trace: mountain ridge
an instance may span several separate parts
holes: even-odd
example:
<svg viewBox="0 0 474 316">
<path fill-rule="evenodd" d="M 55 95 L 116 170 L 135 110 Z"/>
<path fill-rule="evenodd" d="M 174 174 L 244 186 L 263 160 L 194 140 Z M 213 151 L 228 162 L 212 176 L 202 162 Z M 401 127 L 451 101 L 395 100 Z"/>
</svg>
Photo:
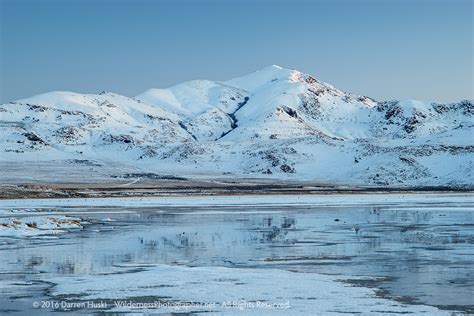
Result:
<svg viewBox="0 0 474 316">
<path fill-rule="evenodd" d="M 377 101 L 369 97 L 356 95 L 342 91 L 307 74 L 273 65 L 241 77 L 221 82 L 205 80 L 192 80 L 164 89 L 150 89 L 132 98 L 112 93 L 89 94 L 55 91 L 0 105 L 1 147 L 0 163 L 39 161 L 53 162 L 65 168 L 75 168 L 63 162 L 72 160 L 87 161 L 103 166 L 110 163 L 123 164 L 135 169 L 193 177 L 204 175 L 282 179 L 313 180 L 346 184 L 391 186 L 472 186 L 473 173 L 472 169 L 473 153 L 472 139 L 474 106 L 472 100 L 449 103 L 424 102 L 412 100 Z M 120 177 L 121 169 L 109 176 Z M 33 177 L 49 177 L 39 174 Z"/>
</svg>

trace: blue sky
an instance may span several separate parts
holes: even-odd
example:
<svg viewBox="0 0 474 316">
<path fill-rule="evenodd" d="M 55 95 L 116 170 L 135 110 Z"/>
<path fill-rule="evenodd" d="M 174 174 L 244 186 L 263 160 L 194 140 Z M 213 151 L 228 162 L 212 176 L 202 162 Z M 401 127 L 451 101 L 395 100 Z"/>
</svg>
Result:
<svg viewBox="0 0 474 316">
<path fill-rule="evenodd" d="M 0 101 L 5 102 L 52 90 L 67 90 L 85 93 L 97 93 L 103 90 L 134 96 L 151 87 L 167 87 L 180 82 L 193 79 L 225 80 L 248 73 L 272 64 L 293 68 L 309 73 L 344 90 L 373 97 L 377 99 L 409 98 L 427 100 L 452 101 L 473 97 L 473 0 L 324 0 L 320 1 L 208 0 L 198 1 L 94 0 L 1 0 L 1 80 Z"/>
</svg>

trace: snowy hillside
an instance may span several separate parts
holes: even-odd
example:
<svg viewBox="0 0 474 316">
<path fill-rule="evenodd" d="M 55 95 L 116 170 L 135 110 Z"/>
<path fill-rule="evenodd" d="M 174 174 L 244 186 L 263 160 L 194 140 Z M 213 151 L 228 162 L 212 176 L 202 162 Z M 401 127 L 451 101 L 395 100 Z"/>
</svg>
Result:
<svg viewBox="0 0 474 316">
<path fill-rule="evenodd" d="M 167 89 L 151 89 L 133 98 L 107 93 L 83 95 L 71 92 L 50 92 L 0 106 L 0 162 L 4 171 L 8 165 L 42 161 L 58 167 L 74 169 L 79 164 L 105 170 L 111 166 L 116 166 L 110 177 L 122 177 L 126 170 L 189 177 L 227 177 L 307 180 L 347 185 L 434 186 L 471 187 L 473 183 L 473 125 L 474 101 L 463 101 L 449 104 L 413 101 L 376 101 L 369 97 L 359 96 L 344 92 L 309 75 L 275 66 L 271 66 L 254 73 L 224 82 L 197 80 L 183 83 Z M 33 177 L 46 180 L 54 180 L 54 173 L 39 170 Z"/>
</svg>

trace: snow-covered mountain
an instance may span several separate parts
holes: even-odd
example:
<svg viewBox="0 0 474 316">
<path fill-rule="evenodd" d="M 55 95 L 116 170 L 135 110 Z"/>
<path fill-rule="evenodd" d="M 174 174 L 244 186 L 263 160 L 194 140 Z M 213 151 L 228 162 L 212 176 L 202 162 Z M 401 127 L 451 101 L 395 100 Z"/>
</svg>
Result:
<svg viewBox="0 0 474 316">
<path fill-rule="evenodd" d="M 75 168 L 74 162 L 95 166 L 108 166 L 114 164 L 140 171 L 159 174 L 171 174 L 188 177 L 236 177 L 307 180 L 340 184 L 407 186 L 441 186 L 470 187 L 473 183 L 473 100 L 447 104 L 434 102 L 404 101 L 376 101 L 370 97 L 354 95 L 340 90 L 309 75 L 275 66 L 271 66 L 254 73 L 224 82 L 197 80 L 186 82 L 167 89 L 151 89 L 133 98 L 104 92 L 97 95 L 66 92 L 50 92 L 0 106 L 1 145 L 0 163 L 6 165 L 43 161 L 62 167 Z M 42 176 L 54 178 L 50 171 Z M 120 176 L 120 169 L 112 177 Z"/>
</svg>

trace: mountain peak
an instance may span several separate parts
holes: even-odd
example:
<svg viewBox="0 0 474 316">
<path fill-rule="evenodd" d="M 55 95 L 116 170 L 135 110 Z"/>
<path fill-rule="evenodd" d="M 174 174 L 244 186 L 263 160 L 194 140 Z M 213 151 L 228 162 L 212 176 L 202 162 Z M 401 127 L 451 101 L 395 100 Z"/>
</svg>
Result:
<svg viewBox="0 0 474 316">
<path fill-rule="evenodd" d="M 226 81 L 225 83 L 232 86 L 252 92 L 264 87 L 268 84 L 279 81 L 289 79 L 294 71 L 292 70 L 283 68 L 277 65 L 271 65 L 259 70 L 243 76 Z"/>
<path fill-rule="evenodd" d="M 253 72 L 254 73 L 280 73 L 278 72 L 285 73 L 289 73 L 296 70 L 287 68 L 274 64 L 273 64 L 260 69 Z M 252 74 L 251 72 L 250 74 Z"/>
</svg>

